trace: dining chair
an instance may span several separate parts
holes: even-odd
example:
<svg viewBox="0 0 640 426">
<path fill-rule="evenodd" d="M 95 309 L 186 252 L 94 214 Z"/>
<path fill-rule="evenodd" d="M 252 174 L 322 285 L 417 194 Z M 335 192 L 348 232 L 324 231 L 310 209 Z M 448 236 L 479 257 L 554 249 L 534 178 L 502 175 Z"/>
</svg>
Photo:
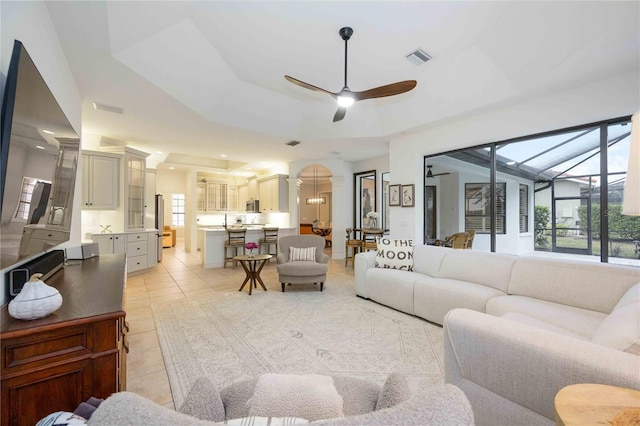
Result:
<svg viewBox="0 0 640 426">
<path fill-rule="evenodd" d="M 345 249 L 345 266 L 347 266 L 349 260 L 352 262 L 352 268 L 354 264 L 355 255 L 361 251 L 362 245 L 362 240 L 355 237 L 355 230 L 351 228 L 346 228 Z"/>
<path fill-rule="evenodd" d="M 363 228 L 362 231 L 362 250 L 365 251 L 373 250 L 377 250 L 377 238 L 384 236 L 384 229 L 378 228 Z"/>
<path fill-rule="evenodd" d="M 239 249 L 242 249 L 242 253 L 245 254 L 246 234 L 246 228 L 240 228 L 236 229 L 228 228 L 226 229 L 227 235 L 227 239 L 225 243 L 225 256 L 224 267 L 226 267 L 227 262 L 233 262 L 234 269 L 237 264 L 237 261 L 233 260 L 233 257 L 239 255 Z"/>
<path fill-rule="evenodd" d="M 262 247 L 266 247 L 266 254 L 270 254 L 276 256 L 278 251 L 278 227 L 263 227 L 263 237 L 259 239 L 260 246 L 259 251 L 262 252 Z M 271 252 L 271 245 L 275 248 L 274 252 Z"/>
</svg>

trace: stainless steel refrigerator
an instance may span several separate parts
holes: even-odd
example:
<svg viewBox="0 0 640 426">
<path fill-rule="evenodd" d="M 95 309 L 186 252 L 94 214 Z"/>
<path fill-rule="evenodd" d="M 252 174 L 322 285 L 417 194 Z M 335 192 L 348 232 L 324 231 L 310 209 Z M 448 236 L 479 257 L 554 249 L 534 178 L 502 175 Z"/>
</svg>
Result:
<svg viewBox="0 0 640 426">
<path fill-rule="evenodd" d="M 162 242 L 162 238 L 164 227 L 164 202 L 162 194 L 156 194 L 155 199 L 155 227 L 158 231 L 157 240 L 158 242 L 157 247 L 158 253 L 157 257 L 159 262 L 163 261 L 162 260 L 162 249 L 163 251 Z"/>
</svg>

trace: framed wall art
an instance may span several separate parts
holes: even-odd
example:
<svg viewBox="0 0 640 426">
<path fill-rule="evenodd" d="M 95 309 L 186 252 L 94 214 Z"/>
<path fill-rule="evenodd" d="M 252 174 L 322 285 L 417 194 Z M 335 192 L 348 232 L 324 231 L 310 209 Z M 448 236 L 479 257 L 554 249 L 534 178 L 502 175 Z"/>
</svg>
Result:
<svg viewBox="0 0 640 426">
<path fill-rule="evenodd" d="M 402 207 L 414 207 L 414 184 L 409 184 L 407 185 L 402 185 L 402 192 L 401 197 Z"/>
<path fill-rule="evenodd" d="M 396 184 L 394 185 L 389 185 L 388 190 L 389 188 L 389 206 L 400 206 L 401 204 L 401 186 L 400 184 Z"/>
</svg>

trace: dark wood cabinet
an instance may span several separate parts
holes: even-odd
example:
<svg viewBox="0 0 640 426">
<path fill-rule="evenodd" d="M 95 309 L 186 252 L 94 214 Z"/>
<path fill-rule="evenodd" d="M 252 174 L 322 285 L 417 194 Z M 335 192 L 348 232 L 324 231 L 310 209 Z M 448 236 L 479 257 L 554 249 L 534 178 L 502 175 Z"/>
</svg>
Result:
<svg viewBox="0 0 640 426">
<path fill-rule="evenodd" d="M 124 254 L 114 254 L 81 261 L 65 267 L 45 281 L 60 291 L 64 301 L 61 308 L 47 317 L 32 321 L 20 321 L 9 316 L 7 305 L 3 306 L 0 315 L 0 362 L 1 409 L 0 425 L 33 425 L 44 416 L 57 411 L 73 411 L 82 402 L 90 397 L 107 398 L 111 393 L 126 390 L 126 340 L 125 303 L 126 274 Z"/>
</svg>

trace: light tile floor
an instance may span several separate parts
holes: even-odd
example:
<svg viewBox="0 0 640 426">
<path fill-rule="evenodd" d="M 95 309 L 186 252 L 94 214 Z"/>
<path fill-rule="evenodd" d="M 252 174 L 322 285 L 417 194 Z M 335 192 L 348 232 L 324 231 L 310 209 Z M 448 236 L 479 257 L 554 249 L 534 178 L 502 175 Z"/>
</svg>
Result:
<svg viewBox="0 0 640 426">
<path fill-rule="evenodd" d="M 130 329 L 127 337 L 130 350 L 127 356 L 127 390 L 141 395 L 167 407 L 174 408 L 168 377 L 156 332 L 155 325 L 150 304 L 170 302 L 187 298 L 201 297 L 221 292 L 237 291 L 245 276 L 242 266 L 211 269 L 206 269 L 202 266 L 199 253 L 186 253 L 179 243 L 176 247 L 163 249 L 163 260 L 155 267 L 128 275 L 126 293 L 126 316 Z M 354 276 L 352 265 L 344 267 L 344 260 L 330 260 L 329 271 L 325 285 L 352 285 Z M 269 291 L 281 291 L 277 276 L 276 263 L 274 258 L 264 267 L 261 276 Z M 325 252 L 331 257 L 329 248 Z M 247 287 L 242 291 L 247 292 Z"/>
</svg>

